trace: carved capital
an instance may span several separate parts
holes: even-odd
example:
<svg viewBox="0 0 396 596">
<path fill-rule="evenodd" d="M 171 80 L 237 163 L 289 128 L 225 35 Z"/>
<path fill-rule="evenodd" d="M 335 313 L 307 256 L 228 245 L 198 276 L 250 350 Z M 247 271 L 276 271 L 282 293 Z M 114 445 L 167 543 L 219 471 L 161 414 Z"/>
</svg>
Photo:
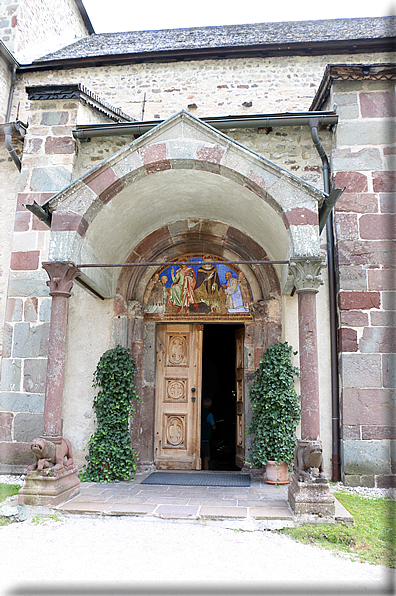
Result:
<svg viewBox="0 0 396 596">
<path fill-rule="evenodd" d="M 138 301 L 128 301 L 128 318 L 131 319 L 143 318 L 145 313 L 146 307 L 144 304 Z"/>
<path fill-rule="evenodd" d="M 319 290 L 319 286 L 324 283 L 321 277 L 321 270 L 325 265 L 324 259 L 320 257 L 312 257 L 308 256 L 306 257 L 293 257 L 290 261 L 290 266 L 294 279 L 294 283 L 297 293 L 303 292 L 310 293 L 317 293 Z"/>
<path fill-rule="evenodd" d="M 69 298 L 71 294 L 71 290 L 73 285 L 73 280 L 77 277 L 81 275 L 81 271 L 72 262 L 63 262 L 56 261 L 52 262 L 44 262 L 42 265 L 46 271 L 50 279 L 46 282 L 50 289 L 50 296 L 63 296 Z"/>
</svg>

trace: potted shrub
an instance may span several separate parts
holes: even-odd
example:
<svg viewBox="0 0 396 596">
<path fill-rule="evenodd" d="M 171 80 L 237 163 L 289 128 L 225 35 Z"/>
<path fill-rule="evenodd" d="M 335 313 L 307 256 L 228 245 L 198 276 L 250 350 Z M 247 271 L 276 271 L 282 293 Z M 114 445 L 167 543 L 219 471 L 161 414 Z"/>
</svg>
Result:
<svg viewBox="0 0 396 596">
<path fill-rule="evenodd" d="M 252 406 L 252 421 L 248 428 L 248 433 L 253 435 L 250 460 L 255 467 L 259 468 L 265 465 L 267 482 L 271 484 L 284 484 L 289 482 L 288 471 L 292 469 L 295 447 L 297 443 L 296 428 L 300 420 L 300 400 L 294 388 L 294 378 L 299 376 L 299 369 L 293 366 L 291 362 L 292 347 L 286 342 L 270 346 L 264 353 L 260 361 L 260 366 L 256 372 L 253 386 L 249 393 Z"/>
</svg>

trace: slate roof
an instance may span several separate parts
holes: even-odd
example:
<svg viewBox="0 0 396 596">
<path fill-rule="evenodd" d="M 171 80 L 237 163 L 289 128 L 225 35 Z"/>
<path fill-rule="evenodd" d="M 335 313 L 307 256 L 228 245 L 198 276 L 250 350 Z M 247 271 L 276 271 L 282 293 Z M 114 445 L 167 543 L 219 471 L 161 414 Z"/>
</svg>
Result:
<svg viewBox="0 0 396 596">
<path fill-rule="evenodd" d="M 363 18 L 251 24 L 166 30 L 157 30 L 96 34 L 82 39 L 51 54 L 45 55 L 34 62 L 37 62 L 91 58 L 101 56 L 117 56 L 129 54 L 145 54 L 176 51 L 192 52 L 205 49 L 239 48 L 275 46 L 279 44 L 292 46 L 300 43 L 309 44 L 355 40 L 369 40 L 395 37 L 396 17 L 379 17 L 377 18 Z"/>
</svg>

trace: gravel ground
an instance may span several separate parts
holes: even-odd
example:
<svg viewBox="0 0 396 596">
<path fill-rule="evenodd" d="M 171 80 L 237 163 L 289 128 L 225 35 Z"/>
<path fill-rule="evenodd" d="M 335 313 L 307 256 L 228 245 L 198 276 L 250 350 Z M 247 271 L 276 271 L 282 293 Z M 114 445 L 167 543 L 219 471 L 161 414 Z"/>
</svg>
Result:
<svg viewBox="0 0 396 596">
<path fill-rule="evenodd" d="M 0 594 L 6 596 L 30 596 L 129 595 L 140 596 L 239 595 L 284 594 L 309 595 L 376 594 L 392 593 L 396 575 L 384 567 L 360 563 L 319 548 L 294 542 L 289 537 L 266 531 L 243 532 L 209 525 L 123 517 L 59 516 L 58 519 L 33 519 L 0 528 Z M 23 477 L 0 476 L 0 481 L 16 484 L 22 481 Z M 365 489 L 372 496 L 389 496 L 392 492 L 375 489 Z M 363 489 L 353 489 L 357 493 Z"/>
</svg>

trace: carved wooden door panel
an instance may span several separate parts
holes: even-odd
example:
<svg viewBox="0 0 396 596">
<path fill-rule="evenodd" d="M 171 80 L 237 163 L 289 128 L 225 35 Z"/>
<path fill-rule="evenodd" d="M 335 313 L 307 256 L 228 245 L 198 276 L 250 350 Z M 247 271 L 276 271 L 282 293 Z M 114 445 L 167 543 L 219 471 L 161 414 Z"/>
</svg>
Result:
<svg viewBox="0 0 396 596">
<path fill-rule="evenodd" d="M 161 469 L 201 469 L 200 446 L 201 381 L 202 373 L 202 349 L 203 325 L 183 324 L 157 325 L 156 405 L 155 426 L 155 451 L 154 464 Z"/>
<path fill-rule="evenodd" d="M 236 381 L 236 460 L 235 462 L 238 467 L 243 467 L 245 458 L 245 415 L 244 392 L 244 326 L 236 330 L 236 358 L 235 373 Z"/>
</svg>

